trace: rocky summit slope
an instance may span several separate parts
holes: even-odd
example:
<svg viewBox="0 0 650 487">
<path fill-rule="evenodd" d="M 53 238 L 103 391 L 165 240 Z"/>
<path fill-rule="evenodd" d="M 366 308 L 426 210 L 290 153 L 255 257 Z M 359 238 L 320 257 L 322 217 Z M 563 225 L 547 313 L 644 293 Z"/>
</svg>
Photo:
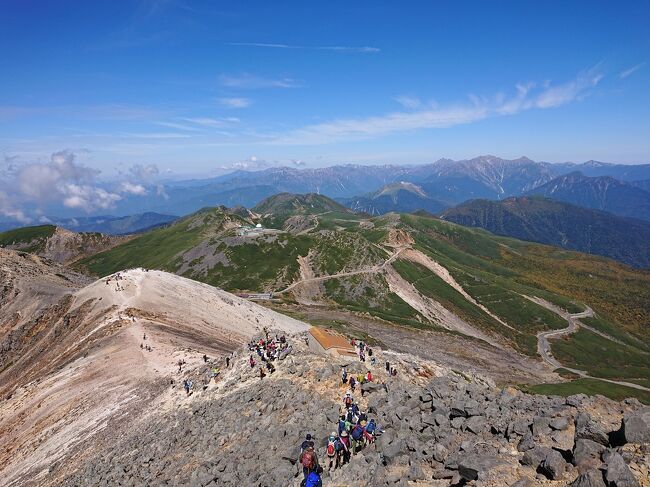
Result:
<svg viewBox="0 0 650 487">
<path fill-rule="evenodd" d="M 489 379 L 458 373 L 413 356 L 376 349 L 377 367 L 357 361 L 348 366 L 349 373 L 365 373 L 369 367 L 374 371 L 374 382 L 365 384 L 363 398 L 356 389 L 357 402 L 384 429 L 375 444 L 367 445 L 341 468 L 328 470 L 325 455 L 326 437 L 336 427 L 345 386 L 340 383 L 340 366 L 347 362 L 310 351 L 296 335 L 289 338 L 293 352 L 276 366 L 276 372 L 262 379 L 248 364 L 248 349 L 238 349 L 217 379 L 187 397 L 176 387 L 167 388 L 168 408 L 149 411 L 129 422 L 127 429 L 106 430 L 100 449 L 95 446 L 69 476 L 70 466 L 51 468 L 52 478 L 68 486 L 95 485 L 177 485 L 210 486 L 242 485 L 259 486 L 300 485 L 299 446 L 306 433 L 314 434 L 325 486 L 420 486 L 480 485 L 485 486 L 646 485 L 650 469 L 648 450 L 650 411 L 634 400 L 619 404 L 600 397 L 573 396 L 564 398 L 529 395 L 511 388 L 497 389 Z M 387 359 L 398 369 L 398 376 L 389 377 L 382 366 Z M 196 366 L 188 375 L 199 381 L 206 370 Z"/>
<path fill-rule="evenodd" d="M 0 486 L 102 486 L 125 485 L 258 486 L 299 485 L 298 446 L 307 432 L 316 436 L 318 455 L 324 460 L 325 437 L 336 427 L 345 388 L 339 378 L 344 359 L 314 352 L 304 344 L 306 325 L 210 286 L 163 272 L 132 269 L 88 284 L 85 278 L 37 256 L 0 249 L 3 292 L 0 308 Z M 324 473 L 325 486 L 403 485 L 442 486 L 461 485 L 506 486 L 519 485 L 630 486 L 647 485 L 649 476 L 650 411 L 635 400 L 616 402 L 601 397 L 573 396 L 566 398 L 527 394 L 512 388 L 500 388 L 489 378 L 468 370 L 455 370 L 413 353 L 397 353 L 385 347 L 374 347 L 376 364 L 354 360 L 347 366 L 351 375 L 373 371 L 374 381 L 353 392 L 359 404 L 384 430 L 374 445 L 365 446 L 346 466 Z M 288 337 L 291 351 L 275 363 L 276 371 L 261 379 L 257 367 L 250 368 L 248 342 L 265 328 Z M 399 373 L 388 377 L 384 365 L 388 360 Z M 193 381 L 190 396 L 183 391 L 183 380 Z"/>
<path fill-rule="evenodd" d="M 56 463 L 68 464 L 103 444 L 96 438 L 106 427 L 117 428 L 151 408 L 163 408 L 165 400 L 162 396 L 180 360 L 190 364 L 201 361 L 201 355 L 220 356 L 236 348 L 264 326 L 295 332 L 308 328 L 303 323 L 263 308 L 212 287 L 162 272 L 137 269 L 113 275 L 85 286 L 84 278 L 62 270 L 59 266 L 34 256 L 2 250 L 2 291 L 0 320 L 0 485 L 31 485 L 54 484 L 49 471 Z"/>
</svg>

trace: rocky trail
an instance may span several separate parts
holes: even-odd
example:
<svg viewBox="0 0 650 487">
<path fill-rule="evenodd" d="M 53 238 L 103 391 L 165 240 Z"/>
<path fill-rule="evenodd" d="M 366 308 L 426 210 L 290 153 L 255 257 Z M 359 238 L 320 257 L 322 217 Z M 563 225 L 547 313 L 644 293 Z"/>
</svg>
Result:
<svg viewBox="0 0 650 487">
<path fill-rule="evenodd" d="M 413 356 L 375 348 L 378 365 L 347 361 L 309 351 L 298 334 L 291 338 L 293 353 L 277 364 L 276 372 L 262 379 L 247 363 L 248 349 L 238 349 L 232 356 L 231 366 L 223 371 L 217 382 L 196 390 L 189 398 L 175 387 L 168 388 L 169 406 L 165 411 L 152 410 L 130 422 L 128 429 L 104 437 L 110 448 L 101 449 L 65 476 L 59 477 L 61 485 L 181 485 L 204 486 L 239 485 L 300 486 L 299 446 L 307 433 L 313 434 L 321 466 L 325 465 L 326 438 L 336 426 L 341 409 L 341 398 L 348 386 L 340 382 L 341 365 L 347 362 L 350 375 L 373 370 L 374 382 L 366 384 L 364 398 L 355 393 L 361 407 L 384 431 L 374 444 L 364 447 L 344 466 L 323 473 L 323 485 L 333 487 L 354 486 L 523 486 L 646 485 L 650 469 L 647 443 L 650 433 L 650 408 L 643 408 L 635 399 L 622 403 L 579 395 L 565 398 L 530 395 L 511 388 L 499 389 L 488 379 L 474 375 L 466 376 Z M 386 360 L 398 369 L 397 377 L 389 377 L 382 368 Z M 198 367 L 186 373 L 197 375 L 203 371 Z"/>
<path fill-rule="evenodd" d="M 327 435 L 335 428 L 346 386 L 340 382 L 341 366 L 347 364 L 350 375 L 372 371 L 375 379 L 356 397 L 361 407 L 384 431 L 374 444 L 359 451 L 347 465 L 323 474 L 324 486 L 479 486 L 486 487 L 567 486 L 648 486 L 650 482 L 650 409 L 633 399 L 617 403 L 600 396 L 547 397 L 496 385 L 492 378 L 467 366 L 471 363 L 509 361 L 513 373 L 532 377 L 548 373 L 483 342 L 465 337 L 424 334 L 354 318 L 351 331 L 374 326 L 384 346 L 373 346 L 376 364 L 315 352 L 305 344 L 307 324 L 206 285 L 163 272 L 133 269 L 93 282 L 41 258 L 0 250 L 3 287 L 0 295 L 2 340 L 0 354 L 0 486 L 231 486 L 299 486 L 303 474 L 297 462 L 300 444 L 307 432 L 315 436 L 318 456 L 324 460 Z M 276 371 L 260 379 L 259 366 L 250 367 L 248 342 L 265 328 L 288 337 L 292 352 L 275 363 Z M 189 396 L 183 391 L 183 380 L 194 382 Z M 397 376 L 386 374 L 385 361 L 398 370 Z M 486 363 L 481 370 L 492 373 L 496 364 Z M 472 362 L 475 353 L 485 353 L 481 361 Z M 429 342 L 430 336 L 440 336 L 440 342 Z M 328 313 L 321 306 L 314 313 Z"/>
<path fill-rule="evenodd" d="M 42 485 L 49 476 L 49 467 L 84 452 L 109 425 L 118 425 L 142 409 L 164 407 L 160 394 L 176 375 L 176 364 L 179 359 L 194 367 L 204 353 L 218 357 L 235 349 L 264 326 L 295 333 L 308 328 L 304 323 L 276 313 L 207 285 L 162 272 L 136 269 L 110 276 L 75 290 L 73 276 L 60 279 L 61 269 L 34 256 L 24 257 L 15 254 L 16 260 L 3 260 L 3 277 L 10 279 L 12 291 L 3 296 L 0 328 L 3 332 L 0 369 L 0 462 L 2 473 L 1 485 Z M 55 293 L 50 285 L 43 293 L 32 293 L 40 288 L 30 286 L 33 278 L 65 286 Z M 21 305 L 27 297 L 33 303 L 30 307 Z M 35 305 L 39 300 L 46 299 L 39 308 Z M 27 296 L 26 286 L 33 292 Z"/>
</svg>

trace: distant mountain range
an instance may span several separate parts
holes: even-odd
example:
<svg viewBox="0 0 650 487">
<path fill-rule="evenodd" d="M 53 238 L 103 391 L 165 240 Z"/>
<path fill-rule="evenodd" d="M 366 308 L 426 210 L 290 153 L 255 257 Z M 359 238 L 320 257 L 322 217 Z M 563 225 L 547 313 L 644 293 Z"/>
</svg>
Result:
<svg viewBox="0 0 650 487">
<path fill-rule="evenodd" d="M 602 210 L 618 215 L 642 219 L 650 221 L 650 193 L 639 187 L 630 183 L 618 180 L 609 176 L 588 177 L 578 172 L 574 172 L 555 179 L 528 192 L 527 195 L 538 195 L 584 207 Z"/>
<path fill-rule="evenodd" d="M 502 201 L 472 200 L 442 213 L 440 218 L 466 226 L 483 228 L 495 234 L 552 245 L 582 252 L 604 256 L 641 268 L 650 268 L 650 223 L 643 221 L 620 217 L 601 211 L 584 208 L 553 200 L 539 197 L 513 197 Z"/>
<path fill-rule="evenodd" d="M 239 171 L 213 178 L 170 182 L 160 185 L 147 187 L 145 195 L 124 195 L 112 211 L 113 215 L 124 216 L 152 212 L 168 215 L 187 215 L 203 207 L 226 206 L 243 206 L 250 208 L 269 196 L 280 193 L 314 193 L 345 201 L 348 206 L 373 212 L 406 211 L 419 204 L 427 211 L 437 211 L 443 206 L 449 207 L 471 199 L 504 199 L 511 196 L 520 196 L 543 186 L 557 178 L 578 171 L 584 176 L 595 178 L 606 176 L 626 183 L 640 190 L 647 190 L 650 185 L 650 164 L 634 165 L 609 164 L 593 161 L 580 164 L 536 162 L 524 157 L 511 160 L 488 155 L 466 160 L 455 161 L 443 159 L 431 164 L 407 166 L 389 165 L 376 166 L 346 165 L 306 169 L 275 167 L 257 171 Z M 47 215 L 52 215 L 60 219 L 76 216 L 71 209 L 59 205 L 40 209 Z M 420 188 L 414 192 L 393 194 L 394 185 L 410 183 Z M 0 218 L 0 229 L 25 224 Z M 418 203 L 416 196 L 419 190 L 426 196 Z M 642 218 L 633 211 L 625 214 Z M 391 193 L 388 198 L 383 198 L 385 192 Z"/>
<path fill-rule="evenodd" d="M 58 218 L 52 217 L 47 219 L 48 223 L 76 232 L 97 232 L 109 235 L 121 235 L 137 233 L 170 223 L 177 219 L 177 216 L 160 214 L 152 212 L 120 217 L 108 216 L 97 216 L 69 218 Z M 0 231 L 4 231 L 25 226 L 18 222 L 0 222 Z"/>
</svg>

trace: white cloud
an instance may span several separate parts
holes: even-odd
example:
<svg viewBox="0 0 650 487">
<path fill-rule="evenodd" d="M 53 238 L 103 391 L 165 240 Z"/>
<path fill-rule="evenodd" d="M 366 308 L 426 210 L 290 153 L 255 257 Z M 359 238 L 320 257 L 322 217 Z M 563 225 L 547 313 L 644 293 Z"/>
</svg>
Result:
<svg viewBox="0 0 650 487">
<path fill-rule="evenodd" d="M 365 118 L 342 119 L 303 127 L 278 136 L 269 143 L 279 145 L 299 145 L 324 144 L 344 140 L 357 140 L 422 129 L 443 128 L 470 123 L 491 117 L 510 115 L 534 108 L 541 109 L 555 108 L 584 98 L 600 81 L 603 77 L 597 66 L 580 74 L 574 79 L 562 84 L 541 84 L 536 91 L 536 83 L 517 84 L 515 95 L 510 97 L 500 94 L 491 97 L 469 96 L 470 103 L 464 103 L 447 106 L 430 106 L 422 109 L 405 112 L 397 112 Z M 414 100 L 402 99 L 402 103 L 414 107 Z"/>
<path fill-rule="evenodd" d="M 120 195 L 106 191 L 105 189 L 88 185 L 80 185 L 67 183 L 62 186 L 64 197 L 63 202 L 64 206 L 71 208 L 78 208 L 87 212 L 98 209 L 107 209 L 113 207 L 115 203 L 121 199 Z"/>
<path fill-rule="evenodd" d="M 251 105 L 252 101 L 248 98 L 236 97 L 228 97 L 224 98 L 217 98 L 217 102 L 221 105 L 228 108 L 245 108 Z"/>
<path fill-rule="evenodd" d="M 239 123 L 239 119 L 235 117 L 218 118 L 200 117 L 194 118 L 184 118 L 185 121 L 191 123 L 202 126 L 219 128 L 227 126 L 234 124 Z"/>
<path fill-rule="evenodd" d="M 169 195 L 167 194 L 163 185 L 159 184 L 156 187 L 156 193 L 157 195 L 162 197 L 166 200 L 170 199 L 169 198 Z"/>
<path fill-rule="evenodd" d="M 587 90 L 596 86 L 603 77 L 596 67 L 578 75 L 575 79 L 563 84 L 555 86 L 550 86 L 537 96 L 535 103 L 536 108 L 550 108 L 557 107 L 572 102 L 584 94 Z"/>
<path fill-rule="evenodd" d="M 32 163 L 17 166 L 0 181 L 0 214 L 27 223 L 31 220 L 22 207 L 33 207 L 37 216 L 42 209 L 52 204 L 83 210 L 88 213 L 98 210 L 110 209 L 127 194 L 141 196 L 148 193 L 144 182 L 153 180 L 158 176 L 159 170 L 155 164 L 143 165 L 136 164 L 130 167 L 127 175 L 123 175 L 125 180 L 115 185 L 115 190 L 97 183 L 98 171 L 77 162 L 75 154 L 69 151 L 61 151 L 52 154 L 49 161 Z"/>
<path fill-rule="evenodd" d="M 623 71 L 619 74 L 619 79 L 624 79 L 628 77 L 634 73 L 638 70 L 645 66 L 646 62 L 642 62 L 627 69 Z"/>
<path fill-rule="evenodd" d="M 407 95 L 402 95 L 395 97 L 395 100 L 405 108 L 408 109 L 415 109 L 421 107 L 422 103 L 419 98 Z"/>
<path fill-rule="evenodd" d="M 202 130 L 201 129 L 190 125 L 174 122 L 160 121 L 156 121 L 155 124 L 158 125 L 170 128 L 194 132 L 198 132 Z"/>
<path fill-rule="evenodd" d="M 267 48 L 278 49 L 302 49 L 325 50 L 344 52 L 361 53 L 377 53 L 381 51 L 380 48 L 368 46 L 311 46 L 293 45 L 277 43 L 240 42 L 232 42 L 228 45 L 234 46 Z"/>
<path fill-rule="evenodd" d="M 327 50 L 347 52 L 362 53 L 377 53 L 381 51 L 379 48 L 368 46 L 355 47 L 351 46 L 323 46 L 321 47 L 317 47 L 314 49 L 323 50 Z"/>
<path fill-rule="evenodd" d="M 23 224 L 27 224 L 31 223 L 32 219 L 27 216 L 22 210 L 16 208 L 12 200 L 8 194 L 4 191 L 0 190 L 0 215 L 10 218 L 19 222 Z"/>
<path fill-rule="evenodd" d="M 247 89 L 276 88 L 296 88 L 302 86 L 301 82 L 292 78 L 287 77 L 281 78 L 267 78 L 253 75 L 246 73 L 238 75 L 220 75 L 219 80 L 222 85 L 230 88 Z"/>
<path fill-rule="evenodd" d="M 159 175 L 160 171 L 156 164 L 133 164 L 128 170 L 129 174 L 137 181 L 149 181 L 156 178 Z"/>
<path fill-rule="evenodd" d="M 136 184 L 125 181 L 120 184 L 119 189 L 120 193 L 123 193 L 135 195 L 146 195 L 147 191 L 145 187 L 141 184 Z"/>
</svg>

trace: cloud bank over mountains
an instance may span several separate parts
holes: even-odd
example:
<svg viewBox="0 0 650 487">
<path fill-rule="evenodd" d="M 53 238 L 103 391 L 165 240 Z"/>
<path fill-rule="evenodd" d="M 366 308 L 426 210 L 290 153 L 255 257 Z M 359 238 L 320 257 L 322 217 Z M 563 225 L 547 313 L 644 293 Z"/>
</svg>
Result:
<svg viewBox="0 0 650 487">
<path fill-rule="evenodd" d="M 101 171 L 77 162 L 76 154 L 67 150 L 52 153 L 48 162 L 37 162 L 21 164 L 13 157 L 5 158 L 5 166 L 0 179 L 0 215 L 18 220 L 24 223 L 30 223 L 34 220 L 25 212 L 24 207 L 33 208 L 37 214 L 44 205 L 59 204 L 66 208 L 75 209 L 88 213 L 100 210 L 109 210 L 126 195 L 145 196 L 148 192 L 146 185 L 155 181 L 159 174 L 159 168 L 153 164 L 145 165 L 135 164 L 129 168 L 127 172 L 120 175 L 121 180 L 114 184 L 104 184 L 98 180 Z"/>
</svg>

